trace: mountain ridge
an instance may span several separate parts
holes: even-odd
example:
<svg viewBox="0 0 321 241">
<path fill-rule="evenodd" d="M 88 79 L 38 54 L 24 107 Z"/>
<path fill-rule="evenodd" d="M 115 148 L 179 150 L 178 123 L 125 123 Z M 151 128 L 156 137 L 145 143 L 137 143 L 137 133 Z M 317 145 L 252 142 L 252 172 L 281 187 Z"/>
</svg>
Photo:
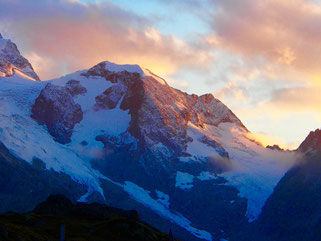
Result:
<svg viewBox="0 0 321 241">
<path fill-rule="evenodd" d="M 16 45 L 16 44 L 10 41 L 12 40 L 4 39 L 1 34 L 0 35 L 0 76 L 3 77 L 15 75 L 19 75 L 25 78 L 38 81 L 40 80 L 38 76 L 35 72 L 33 68 L 27 59 L 22 56 L 21 55 Z"/>
</svg>

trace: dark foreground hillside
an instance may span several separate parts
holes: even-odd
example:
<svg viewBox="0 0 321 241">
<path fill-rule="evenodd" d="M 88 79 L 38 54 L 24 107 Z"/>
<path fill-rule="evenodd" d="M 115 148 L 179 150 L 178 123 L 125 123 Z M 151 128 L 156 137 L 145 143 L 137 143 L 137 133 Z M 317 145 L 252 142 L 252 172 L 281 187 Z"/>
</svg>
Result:
<svg viewBox="0 0 321 241">
<path fill-rule="evenodd" d="M 166 241 L 171 240 L 168 235 L 139 220 L 137 211 L 126 211 L 119 209 L 110 207 L 96 203 L 92 204 L 81 203 L 73 204 L 68 199 L 61 195 L 56 195 L 48 198 L 45 202 L 40 204 L 31 212 L 21 214 L 10 212 L 0 215 L 0 241 L 37 241 L 60 240 L 60 232 L 65 233 L 65 240 L 70 241 L 83 241 L 87 240 L 94 241 L 128 241 Z"/>
</svg>

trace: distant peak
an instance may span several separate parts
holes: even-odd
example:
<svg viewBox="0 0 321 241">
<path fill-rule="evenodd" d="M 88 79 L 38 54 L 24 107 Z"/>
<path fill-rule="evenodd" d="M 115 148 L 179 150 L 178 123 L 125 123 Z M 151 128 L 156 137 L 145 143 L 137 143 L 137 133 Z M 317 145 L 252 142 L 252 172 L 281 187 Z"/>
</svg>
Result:
<svg viewBox="0 0 321 241">
<path fill-rule="evenodd" d="M 16 45 L 9 39 L 4 39 L 0 33 L 0 77 L 8 77 L 16 75 L 22 78 L 36 80 L 40 80 L 38 76 L 31 65 L 28 60 L 21 55 Z"/>
<path fill-rule="evenodd" d="M 273 150 L 283 151 L 285 150 L 278 145 L 276 144 L 272 145 L 268 145 L 265 147 Z"/>
<path fill-rule="evenodd" d="M 313 151 L 321 151 L 321 130 L 319 129 L 314 130 L 316 131 L 311 131 L 304 141 L 301 144 L 298 149 L 298 150 L 302 152 Z"/>
</svg>

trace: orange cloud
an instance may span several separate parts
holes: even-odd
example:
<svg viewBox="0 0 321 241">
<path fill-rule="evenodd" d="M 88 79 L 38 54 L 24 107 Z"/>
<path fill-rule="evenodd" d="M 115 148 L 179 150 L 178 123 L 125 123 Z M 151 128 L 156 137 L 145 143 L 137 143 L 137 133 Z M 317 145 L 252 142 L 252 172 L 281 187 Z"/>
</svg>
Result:
<svg viewBox="0 0 321 241">
<path fill-rule="evenodd" d="M 321 117 L 321 87 L 297 87 L 293 88 L 280 89 L 273 92 L 271 103 L 281 109 L 285 109 L 294 111 L 301 111 L 314 110 L 320 113 Z"/>
<path fill-rule="evenodd" d="M 321 34 L 320 30 L 321 16 L 321 5 L 311 0 L 266 0 L 258 1 L 248 0 L 236 1 L 228 0 L 222 1 L 216 0 L 212 0 L 215 6 L 215 13 L 213 17 L 213 27 L 216 33 L 208 37 L 208 42 L 216 47 L 220 47 L 225 48 L 249 58 L 260 56 L 274 63 L 291 66 L 301 71 L 308 73 L 320 73 L 321 55 Z"/>
<path fill-rule="evenodd" d="M 273 142 L 292 147 L 296 145 L 305 138 L 309 131 L 320 126 L 321 116 L 321 30 L 321 4 L 311 0 L 264 0 L 260 1 L 248 0 L 241 0 L 237 1 L 231 0 L 210 0 L 215 9 L 211 21 L 213 32 L 207 36 L 206 41 L 214 49 L 219 49 L 226 54 L 239 59 L 225 68 L 225 72 L 229 77 L 222 87 L 215 92 L 238 116 L 251 131 L 258 132 L 263 131 L 272 134 L 273 138 L 260 135 L 256 139 L 262 139 L 264 144 Z M 283 141 L 277 138 L 273 136 L 282 137 Z"/>
<path fill-rule="evenodd" d="M 284 143 L 282 139 L 276 136 L 273 136 L 266 133 L 261 133 L 263 132 L 257 133 L 249 132 L 244 135 L 249 139 L 261 144 L 261 145 L 265 147 L 269 145 L 272 146 L 276 144 L 280 146 L 279 147 L 286 149 L 294 149 L 292 145 L 290 146 Z"/>
<path fill-rule="evenodd" d="M 132 63 L 139 64 L 161 75 L 169 74 L 181 67 L 206 67 L 212 58 L 211 53 L 200 47 L 192 46 L 171 35 L 164 35 L 150 25 L 149 20 L 137 16 L 121 9 L 109 2 L 85 4 L 77 1 L 30 0 L 32 1 L 18 1 L 6 4 L 0 12 L 0 19 L 6 19 L 11 32 L 20 39 L 24 39 L 29 45 L 25 51 L 26 55 L 33 55 L 45 59 L 51 59 L 68 72 L 90 67 L 101 61 L 107 60 L 119 63 Z M 49 73 L 36 64 L 35 68 L 43 79 L 60 76 L 55 68 Z M 33 54 L 27 51 L 32 49 Z"/>
<path fill-rule="evenodd" d="M 236 82 L 228 82 L 221 89 L 217 91 L 213 94 L 216 98 L 220 99 L 224 99 L 230 97 L 228 96 L 233 96 L 233 99 L 239 102 L 240 103 L 247 103 L 248 101 L 248 100 L 245 95 L 245 93 L 246 89 L 239 86 L 238 85 Z"/>
<path fill-rule="evenodd" d="M 249 136 L 249 138 L 260 142 L 263 146 L 277 144 L 281 147 L 288 149 L 296 149 L 312 129 L 320 128 L 321 116 L 319 112 L 308 110 L 302 110 L 298 112 L 294 111 L 288 111 L 283 108 L 278 108 L 278 106 L 270 103 L 261 103 L 252 108 L 248 108 L 248 107 L 233 109 L 233 111 L 242 121 L 249 130 L 254 133 Z"/>
</svg>

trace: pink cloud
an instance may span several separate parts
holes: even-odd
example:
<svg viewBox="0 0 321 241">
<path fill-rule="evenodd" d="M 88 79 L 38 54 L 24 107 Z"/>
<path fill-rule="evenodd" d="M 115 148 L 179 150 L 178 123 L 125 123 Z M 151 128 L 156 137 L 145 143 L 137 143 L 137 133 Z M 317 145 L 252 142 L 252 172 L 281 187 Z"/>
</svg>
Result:
<svg viewBox="0 0 321 241">
<path fill-rule="evenodd" d="M 321 87 L 295 87 L 293 88 L 287 88 L 281 89 L 274 91 L 272 96 L 271 103 L 272 104 L 281 109 L 285 109 L 289 111 L 302 111 L 313 110 L 321 113 L 321 97 L 320 95 L 321 91 Z"/>
<path fill-rule="evenodd" d="M 216 11 L 215 12 L 212 23 L 215 33 L 207 38 L 209 42 L 217 47 L 222 47 L 251 58 L 257 56 L 261 56 L 275 63 L 292 66 L 300 71 L 311 72 L 311 71 L 320 73 L 321 55 L 321 6 L 313 1 L 307 0 L 264 0 L 260 1 L 246 0 L 238 1 L 226 0 L 222 1 L 216 0 L 212 0 Z"/>
<path fill-rule="evenodd" d="M 60 1 L 46 0 L 21 1 L 5 2 L 4 8 L 0 9 L 0 21 L 6 24 L 8 31 L 18 39 L 23 39 L 28 45 L 24 52 L 28 55 L 32 55 L 55 62 L 59 66 L 63 65 L 67 72 L 90 67 L 101 61 L 107 60 L 119 63 L 132 63 L 139 64 L 154 71 L 158 74 L 168 74 L 180 67 L 205 67 L 212 57 L 209 52 L 201 47 L 192 46 L 171 35 L 163 35 L 157 29 L 153 28 L 148 20 L 121 9 L 109 2 L 86 4 L 76 1 L 58 0 Z M 50 72 L 34 67 L 40 72 L 40 76 L 44 79 L 60 75 L 59 69 L 54 69 Z"/>
</svg>

